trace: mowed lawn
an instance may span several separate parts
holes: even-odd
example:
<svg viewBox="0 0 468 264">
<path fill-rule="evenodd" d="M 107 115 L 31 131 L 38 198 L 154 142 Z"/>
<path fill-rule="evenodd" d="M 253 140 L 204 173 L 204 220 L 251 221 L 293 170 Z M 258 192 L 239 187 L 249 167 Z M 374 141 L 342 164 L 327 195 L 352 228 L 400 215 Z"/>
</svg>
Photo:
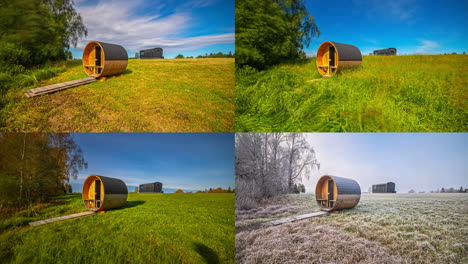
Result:
<svg viewBox="0 0 468 264">
<path fill-rule="evenodd" d="M 291 195 L 254 210 L 236 212 L 236 255 L 237 263 L 385 263 L 432 263 L 436 264 L 449 263 L 468 263 L 468 194 L 438 194 L 363 194 L 357 207 L 327 216 L 317 217 L 281 225 L 267 227 L 265 223 L 274 219 L 280 219 L 285 217 L 319 211 L 313 195 Z"/>
<path fill-rule="evenodd" d="M 26 226 L 16 227 L 5 225 L 9 220 L 1 219 L 2 227 L 0 231 L 0 258 L 2 263 L 234 263 L 234 194 L 135 194 L 131 193 L 125 208 L 110 210 L 105 213 L 57 222 L 35 227 Z M 81 202 L 81 194 L 64 196 L 62 204 L 40 210 L 35 220 L 58 216 L 85 210 Z"/>
<path fill-rule="evenodd" d="M 303 64 L 291 64 L 279 66 L 269 70 L 257 73 L 247 70 L 238 70 L 236 77 L 236 131 L 265 132 L 277 131 L 308 132 L 463 132 L 468 130 L 468 79 L 466 75 L 468 68 L 468 55 L 413 55 L 409 56 L 363 56 L 362 67 L 346 71 L 323 80 L 316 68 L 315 58 Z"/>
<path fill-rule="evenodd" d="M 234 58 L 222 59 L 150 59 L 130 60 L 127 69 L 123 75 L 47 95 L 27 99 L 22 92 L 35 87 L 30 87 L 14 90 L 8 95 L 11 99 L 2 114 L 6 124 L 4 131 L 25 132 L 217 132 L 234 131 Z M 80 64 L 73 64 L 63 73 L 38 85 L 43 86 L 87 77 Z"/>
</svg>

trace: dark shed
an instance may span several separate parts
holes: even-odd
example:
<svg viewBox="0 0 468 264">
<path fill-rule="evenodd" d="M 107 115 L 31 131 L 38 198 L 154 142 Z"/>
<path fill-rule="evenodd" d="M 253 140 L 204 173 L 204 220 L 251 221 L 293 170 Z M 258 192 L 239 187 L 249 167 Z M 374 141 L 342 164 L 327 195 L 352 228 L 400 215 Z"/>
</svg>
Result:
<svg viewBox="0 0 468 264">
<path fill-rule="evenodd" d="M 142 50 L 140 52 L 140 58 L 146 59 L 147 58 L 156 58 L 163 59 L 163 49 L 161 48 L 152 48 L 154 49 L 150 49 Z"/>
<path fill-rule="evenodd" d="M 320 46 L 317 52 L 317 66 L 319 71 L 321 75 L 326 76 L 330 76 L 335 73 L 340 69 L 360 66 L 362 61 L 362 56 L 360 51 L 357 47 L 352 45 L 328 41 L 324 41 Z"/>
<path fill-rule="evenodd" d="M 95 211 L 100 211 L 105 209 L 109 209 L 121 207 L 126 203 L 128 192 L 127 186 L 122 180 L 114 178 L 97 175 L 90 175 L 85 181 L 83 185 L 82 196 L 83 201 L 88 210 Z"/>
<path fill-rule="evenodd" d="M 83 64 L 85 71 L 89 76 L 98 77 L 102 77 L 120 74 L 125 70 L 128 64 L 128 55 L 126 51 L 123 47 L 119 45 L 95 41 L 90 41 L 86 46 L 83 52 Z"/>
<path fill-rule="evenodd" d="M 162 193 L 162 183 L 160 182 L 153 182 L 155 183 L 151 183 L 143 184 L 139 185 L 139 192 L 142 193 Z"/>
<path fill-rule="evenodd" d="M 395 183 L 391 182 L 389 182 L 382 184 L 378 184 L 372 185 L 372 193 L 396 193 L 395 187 Z"/>
<path fill-rule="evenodd" d="M 336 176 L 327 175 L 323 175 L 317 183 L 315 193 L 317 202 L 320 208 L 325 211 L 332 211 L 336 210 L 347 209 L 355 207 L 359 202 L 361 194 L 361 190 L 359 184 L 355 180 Z"/>
<path fill-rule="evenodd" d="M 397 49 L 395 48 L 388 48 L 386 49 L 374 50 L 373 54 L 376 55 L 397 55 Z"/>
</svg>

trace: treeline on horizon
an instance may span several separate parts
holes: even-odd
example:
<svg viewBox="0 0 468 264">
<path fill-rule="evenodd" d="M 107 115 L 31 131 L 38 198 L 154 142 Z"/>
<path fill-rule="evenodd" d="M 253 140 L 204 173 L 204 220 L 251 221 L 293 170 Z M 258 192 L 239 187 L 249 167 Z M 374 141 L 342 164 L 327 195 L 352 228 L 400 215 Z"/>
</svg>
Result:
<svg viewBox="0 0 468 264">
<path fill-rule="evenodd" d="M 464 188 L 461 185 L 459 189 L 452 187 L 447 188 L 443 187 L 441 189 L 433 190 L 428 191 L 428 193 L 468 193 L 468 188 Z M 407 192 L 409 193 L 426 193 L 426 191 L 416 191 L 413 189 L 412 189 Z"/>
<path fill-rule="evenodd" d="M 216 188 L 212 188 L 206 189 L 202 191 L 203 190 L 196 191 L 195 193 L 235 193 L 235 189 L 231 189 L 231 187 L 228 187 L 228 189 L 224 189 L 220 187 Z M 192 193 L 194 192 L 188 191 L 190 192 L 185 192 L 181 189 L 177 189 L 175 193 Z"/>
<path fill-rule="evenodd" d="M 70 179 L 76 179 L 79 170 L 87 168 L 87 164 L 83 156 L 82 150 L 74 141 L 71 135 L 66 133 L 52 133 L 48 134 L 40 133 L 0 133 L 0 215 L 5 211 L 13 211 L 28 207 L 31 208 L 36 204 L 46 202 L 51 196 L 71 192 Z"/>
<path fill-rule="evenodd" d="M 65 70 L 64 64 L 56 64 L 72 57 L 70 46 L 76 46 L 78 39 L 87 35 L 87 30 L 82 21 L 80 14 L 75 11 L 72 0 L 17 0 L 13 1 L 0 1 L 0 110 L 5 103 L 5 95 L 9 89 L 34 85 L 39 81 L 50 78 Z"/>
<path fill-rule="evenodd" d="M 175 57 L 176 59 L 189 58 L 235 58 L 235 54 L 232 54 L 231 50 L 228 54 L 225 54 L 221 52 L 216 53 L 212 53 L 203 55 L 200 55 L 196 57 L 190 56 L 184 57 L 184 55 L 180 54 Z"/>
</svg>

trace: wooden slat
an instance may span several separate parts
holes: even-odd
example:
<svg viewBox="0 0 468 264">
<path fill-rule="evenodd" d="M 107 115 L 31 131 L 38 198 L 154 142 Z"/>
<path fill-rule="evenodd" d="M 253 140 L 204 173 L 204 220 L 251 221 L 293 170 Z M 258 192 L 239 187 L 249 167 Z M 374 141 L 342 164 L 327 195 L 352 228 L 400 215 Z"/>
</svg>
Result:
<svg viewBox="0 0 468 264">
<path fill-rule="evenodd" d="M 96 77 L 87 77 L 80 79 L 66 82 L 50 85 L 36 88 L 26 91 L 25 94 L 28 97 L 32 97 L 40 95 L 70 88 L 78 86 L 96 81 Z"/>
<path fill-rule="evenodd" d="M 92 211 L 89 211 L 85 212 L 73 214 L 72 214 L 64 216 L 47 219 L 33 222 L 30 222 L 29 225 L 33 226 L 37 226 L 46 224 L 58 221 L 75 218 L 87 216 L 95 214 L 96 213 Z"/>
<path fill-rule="evenodd" d="M 292 217 L 288 218 L 281 219 L 272 221 L 270 223 L 275 226 L 278 225 L 291 222 L 297 221 L 309 218 L 328 215 L 330 214 L 327 212 L 313 212 L 315 213 L 306 214 Z"/>
</svg>

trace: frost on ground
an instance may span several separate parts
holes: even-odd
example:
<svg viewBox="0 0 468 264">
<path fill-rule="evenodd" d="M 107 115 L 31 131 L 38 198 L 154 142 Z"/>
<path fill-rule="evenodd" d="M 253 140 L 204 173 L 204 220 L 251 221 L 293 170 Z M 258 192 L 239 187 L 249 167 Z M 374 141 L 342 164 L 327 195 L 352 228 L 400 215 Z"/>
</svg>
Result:
<svg viewBox="0 0 468 264">
<path fill-rule="evenodd" d="M 259 229 L 249 232 L 241 232 L 236 237 L 236 257 L 238 263 L 347 263 L 397 263 L 401 258 L 392 256 L 387 248 L 383 247 L 378 243 L 354 236 L 328 226 L 306 221 L 301 221 L 296 223 L 291 223 L 276 227 L 271 227 L 264 229 Z"/>
<path fill-rule="evenodd" d="M 284 195 L 261 201 L 259 207 L 253 208 L 249 210 L 236 210 L 236 233 L 247 229 L 256 229 L 260 227 L 262 223 L 291 216 L 304 214 L 319 210 L 314 201 L 312 195 L 299 194 L 301 195 Z"/>
<path fill-rule="evenodd" d="M 328 216 L 315 218 L 273 227 L 264 228 L 260 223 L 274 219 L 302 214 L 318 210 L 312 195 L 292 195 L 271 201 L 257 210 L 243 211 L 236 212 L 236 263 L 468 263 L 468 194 L 364 194 L 356 208 Z M 286 203 L 284 207 L 279 203 Z"/>
</svg>

